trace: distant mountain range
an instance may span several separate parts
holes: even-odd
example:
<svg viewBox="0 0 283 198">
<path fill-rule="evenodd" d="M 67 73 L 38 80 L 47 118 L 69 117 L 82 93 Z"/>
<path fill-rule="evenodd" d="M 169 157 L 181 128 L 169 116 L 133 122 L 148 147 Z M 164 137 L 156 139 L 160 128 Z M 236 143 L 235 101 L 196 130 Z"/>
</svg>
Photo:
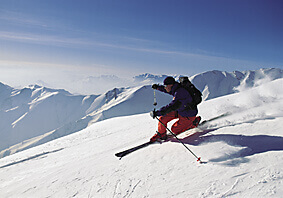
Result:
<svg viewBox="0 0 283 198">
<path fill-rule="evenodd" d="M 153 107 L 153 91 L 150 84 L 157 83 L 162 83 L 166 75 L 162 75 L 142 74 L 133 78 L 134 82 L 132 87 L 119 88 L 115 88 L 101 95 L 74 95 L 62 89 L 52 89 L 36 85 L 28 86 L 22 89 L 16 89 L 4 84 L 0 83 L 0 157 L 9 155 L 21 150 L 29 148 L 49 141 L 81 130 L 93 123 L 114 117 L 131 115 L 143 113 L 151 111 L 153 108 L 158 108 L 166 104 L 172 99 L 169 95 L 158 92 L 156 94 L 158 105 L 157 107 Z M 248 89 L 279 78 L 283 78 L 283 70 L 279 69 L 262 69 L 254 71 L 246 71 L 242 72 L 236 71 L 232 72 L 210 71 L 192 76 L 190 80 L 202 91 L 204 100 L 207 100 Z M 107 76 L 108 80 L 113 78 L 117 80 L 115 76 Z M 100 79 L 88 79 L 95 81 Z M 174 76 L 177 80 L 179 76 Z"/>
</svg>

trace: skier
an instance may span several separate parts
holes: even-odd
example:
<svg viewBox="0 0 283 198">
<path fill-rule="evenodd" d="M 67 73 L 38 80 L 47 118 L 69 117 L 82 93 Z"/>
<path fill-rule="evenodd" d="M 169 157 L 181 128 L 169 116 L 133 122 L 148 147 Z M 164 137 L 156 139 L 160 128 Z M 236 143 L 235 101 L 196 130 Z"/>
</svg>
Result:
<svg viewBox="0 0 283 198">
<path fill-rule="evenodd" d="M 151 117 L 155 118 L 160 115 L 159 120 L 162 121 L 158 123 L 158 131 L 149 141 L 154 142 L 159 139 L 163 140 L 167 139 L 166 129 L 167 123 L 175 119 L 179 119 L 173 124 L 171 129 L 173 133 L 177 135 L 189 129 L 197 127 L 201 119 L 200 115 L 196 117 L 198 111 L 196 106 L 192 108 L 189 104 L 193 101 L 191 96 L 188 91 L 177 82 L 175 80 L 173 77 L 170 76 L 165 78 L 163 82 L 164 86 L 156 84 L 152 84 L 152 88 L 171 95 L 173 96 L 173 100 L 167 105 L 159 109 L 160 110 L 150 112 Z M 162 122 L 165 126 L 160 123 Z"/>
</svg>

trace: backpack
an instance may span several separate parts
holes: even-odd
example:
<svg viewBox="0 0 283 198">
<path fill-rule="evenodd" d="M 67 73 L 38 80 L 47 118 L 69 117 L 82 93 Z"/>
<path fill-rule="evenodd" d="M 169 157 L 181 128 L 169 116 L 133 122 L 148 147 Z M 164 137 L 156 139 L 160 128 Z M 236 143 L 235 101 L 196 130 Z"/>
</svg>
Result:
<svg viewBox="0 0 283 198">
<path fill-rule="evenodd" d="M 196 109 L 196 107 L 200 102 L 201 104 L 202 98 L 202 93 L 192 84 L 188 78 L 189 77 L 179 77 L 179 80 L 181 87 L 185 88 L 189 93 L 191 96 L 193 100 L 190 104 L 188 104 L 190 109 Z"/>
</svg>

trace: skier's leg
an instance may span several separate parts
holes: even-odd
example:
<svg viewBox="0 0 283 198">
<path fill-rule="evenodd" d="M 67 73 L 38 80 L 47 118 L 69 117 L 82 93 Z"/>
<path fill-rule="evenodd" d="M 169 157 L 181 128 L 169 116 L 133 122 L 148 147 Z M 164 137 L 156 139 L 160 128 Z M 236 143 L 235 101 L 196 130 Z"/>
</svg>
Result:
<svg viewBox="0 0 283 198">
<path fill-rule="evenodd" d="M 158 133 L 157 133 L 152 137 L 151 137 L 150 141 L 153 142 L 155 142 L 158 138 L 165 139 L 167 138 L 166 131 L 167 123 L 174 119 L 176 119 L 176 114 L 175 112 L 171 112 L 163 116 L 160 116 L 159 118 L 160 122 L 158 124 Z M 161 123 L 162 121 L 162 125 Z"/>
<path fill-rule="evenodd" d="M 167 123 L 171 121 L 172 120 L 177 118 L 176 116 L 176 112 L 171 112 L 163 116 L 160 116 L 159 119 L 161 122 L 158 122 L 158 132 L 161 134 L 167 133 L 166 132 Z M 162 122 L 165 126 L 164 126 L 160 123 Z"/>
<path fill-rule="evenodd" d="M 196 121 L 198 121 L 197 123 L 198 125 L 199 120 L 198 119 L 200 118 L 196 117 L 183 117 L 179 115 L 179 117 L 178 115 L 179 120 L 173 124 L 171 129 L 173 133 L 177 134 L 176 135 L 181 133 L 189 129 L 194 128 L 197 126 L 196 123 Z"/>
</svg>

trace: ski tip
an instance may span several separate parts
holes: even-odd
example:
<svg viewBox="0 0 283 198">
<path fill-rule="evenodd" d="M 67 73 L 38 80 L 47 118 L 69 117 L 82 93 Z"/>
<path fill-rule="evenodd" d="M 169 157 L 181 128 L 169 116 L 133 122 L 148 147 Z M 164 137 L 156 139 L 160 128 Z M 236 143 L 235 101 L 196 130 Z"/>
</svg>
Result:
<svg viewBox="0 0 283 198">
<path fill-rule="evenodd" d="M 116 153 L 115 156 L 119 158 L 120 161 L 123 157 L 123 155 L 119 155 L 119 153 Z"/>
<path fill-rule="evenodd" d="M 124 156 L 120 153 L 116 153 L 115 156 L 118 157 L 122 158 Z"/>
</svg>

